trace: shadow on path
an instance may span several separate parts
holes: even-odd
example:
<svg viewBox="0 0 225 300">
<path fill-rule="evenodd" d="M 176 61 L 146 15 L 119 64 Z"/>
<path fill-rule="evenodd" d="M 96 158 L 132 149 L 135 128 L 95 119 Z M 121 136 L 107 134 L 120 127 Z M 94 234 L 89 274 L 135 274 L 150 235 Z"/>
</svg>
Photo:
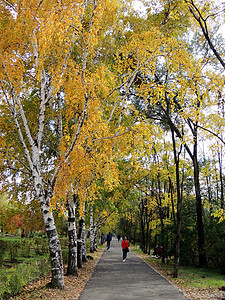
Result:
<svg viewBox="0 0 225 300">
<path fill-rule="evenodd" d="M 139 299 L 143 300 L 147 299 L 162 300 L 188 299 L 183 294 L 179 292 L 177 288 L 171 284 L 164 278 L 137 256 L 134 252 L 130 251 L 126 262 L 122 261 L 121 241 L 120 243 L 114 238 L 111 243 L 111 248 L 108 250 L 105 249 L 99 262 L 92 276 L 88 282 L 85 288 L 80 295 L 79 300 L 104 300 L 111 299 L 109 300 L 124 299 Z"/>
</svg>

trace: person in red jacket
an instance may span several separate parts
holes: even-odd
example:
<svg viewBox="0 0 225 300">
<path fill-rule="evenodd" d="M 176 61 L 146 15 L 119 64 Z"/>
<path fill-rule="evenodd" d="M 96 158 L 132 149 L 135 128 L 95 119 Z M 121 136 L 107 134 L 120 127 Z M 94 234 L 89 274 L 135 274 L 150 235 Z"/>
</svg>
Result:
<svg viewBox="0 0 225 300">
<path fill-rule="evenodd" d="M 128 241 L 126 236 L 124 236 L 124 237 L 121 244 L 122 249 L 123 253 L 123 262 L 127 261 L 126 260 L 127 254 L 129 251 L 129 241 Z"/>
</svg>

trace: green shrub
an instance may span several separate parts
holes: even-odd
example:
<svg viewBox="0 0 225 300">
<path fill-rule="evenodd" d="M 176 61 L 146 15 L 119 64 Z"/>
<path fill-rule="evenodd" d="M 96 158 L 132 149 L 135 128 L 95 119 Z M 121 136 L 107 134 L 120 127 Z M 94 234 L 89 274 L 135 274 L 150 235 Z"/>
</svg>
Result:
<svg viewBox="0 0 225 300">
<path fill-rule="evenodd" d="M 6 243 L 2 240 L 0 240 L 0 266 L 2 266 L 4 259 L 5 254 L 7 247 Z"/>
<path fill-rule="evenodd" d="M 60 244 L 62 249 L 67 249 L 68 247 L 68 238 L 67 237 L 64 237 L 60 238 Z"/>
<path fill-rule="evenodd" d="M 67 249 L 63 249 L 62 252 L 63 263 L 66 264 L 68 264 L 68 254 L 69 252 L 68 247 Z"/>
<path fill-rule="evenodd" d="M 90 249 L 90 239 L 88 237 L 86 240 L 86 245 L 87 249 Z"/>
<path fill-rule="evenodd" d="M 13 261 L 17 260 L 19 254 L 19 250 L 21 246 L 21 241 L 19 240 L 15 241 L 5 241 L 6 245 L 6 250 L 9 251 L 10 255 L 10 260 Z"/>
<path fill-rule="evenodd" d="M 181 215 L 181 230 L 180 253 L 180 265 L 185 266 L 197 266 L 198 264 L 198 236 L 196 224 L 196 210 L 195 199 L 191 197 L 188 197 L 183 200 Z M 187 182 L 187 188 L 191 188 L 191 182 Z"/>
<path fill-rule="evenodd" d="M 16 294 L 21 291 L 22 287 L 26 284 L 26 281 L 24 277 L 24 271 L 27 271 L 27 268 L 22 269 L 20 265 L 20 268 L 12 268 L 6 272 L 4 277 L 3 278 L 4 285 L 0 287 L 0 297 L 1 295 L 3 299 Z"/>
<path fill-rule="evenodd" d="M 31 257 L 31 253 L 32 249 L 34 246 L 34 240 L 32 239 L 25 239 L 21 240 L 21 243 L 19 251 L 20 255 L 20 256 L 28 258 L 29 257 Z"/>
<path fill-rule="evenodd" d="M 24 263 L 10 269 L 6 270 L 0 279 L 0 299 L 6 299 L 17 294 L 17 293 L 21 292 L 22 288 L 29 283 L 40 277 L 43 277 L 47 275 L 50 271 L 50 266 L 49 259 L 41 259 L 43 260 L 33 262 L 31 263 Z"/>
<path fill-rule="evenodd" d="M 40 237 L 35 237 L 34 240 L 35 253 L 38 255 L 44 255 L 42 254 L 47 253 L 49 252 L 48 241 L 47 239 Z"/>
<path fill-rule="evenodd" d="M 51 270 L 50 258 L 46 258 L 48 259 L 43 259 L 39 261 L 38 266 L 38 276 L 36 276 L 36 278 L 40 277 L 44 277 L 48 275 L 46 274 L 49 274 Z"/>
<path fill-rule="evenodd" d="M 225 258 L 224 254 L 225 236 L 225 222 L 217 223 L 216 220 L 209 220 L 205 227 L 206 235 L 206 249 L 208 265 L 212 268 L 218 270 L 220 274 L 225 274 Z"/>
</svg>

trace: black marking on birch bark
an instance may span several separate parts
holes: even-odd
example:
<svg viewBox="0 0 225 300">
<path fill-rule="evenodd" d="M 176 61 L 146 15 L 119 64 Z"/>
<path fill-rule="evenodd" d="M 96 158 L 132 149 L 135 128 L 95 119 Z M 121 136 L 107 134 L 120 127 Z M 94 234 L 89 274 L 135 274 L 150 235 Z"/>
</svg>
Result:
<svg viewBox="0 0 225 300">
<path fill-rule="evenodd" d="M 75 217 L 68 217 L 68 222 L 75 222 Z"/>
<path fill-rule="evenodd" d="M 42 202 L 40 202 L 41 209 L 43 210 L 44 209 L 43 206 L 45 206 L 49 207 L 49 202 L 47 201 L 44 202 L 43 200 Z"/>
<path fill-rule="evenodd" d="M 37 148 L 38 146 L 37 137 L 36 139 L 35 137 L 34 142 L 34 144 Z"/>
<path fill-rule="evenodd" d="M 35 186 L 39 189 L 41 189 L 41 187 L 42 187 L 40 183 L 39 183 Z"/>
<path fill-rule="evenodd" d="M 47 231 L 47 235 L 49 238 L 53 238 L 52 237 L 57 235 L 57 233 L 56 229 L 52 229 L 52 230 Z"/>
<path fill-rule="evenodd" d="M 50 187 L 46 190 L 45 191 L 45 196 L 46 200 L 47 198 L 51 198 L 53 193 L 52 192 L 52 187 Z"/>
<path fill-rule="evenodd" d="M 82 219 L 79 220 L 79 225 L 82 226 L 83 226 L 84 220 Z"/>
<path fill-rule="evenodd" d="M 53 219 L 49 217 L 47 220 L 49 222 L 53 221 L 51 220 Z"/>
<path fill-rule="evenodd" d="M 78 199 L 78 195 L 74 193 L 73 195 L 73 199 L 74 203 L 76 203 Z"/>
<path fill-rule="evenodd" d="M 44 214 L 48 214 L 49 211 L 48 210 L 44 210 L 43 212 Z"/>
</svg>

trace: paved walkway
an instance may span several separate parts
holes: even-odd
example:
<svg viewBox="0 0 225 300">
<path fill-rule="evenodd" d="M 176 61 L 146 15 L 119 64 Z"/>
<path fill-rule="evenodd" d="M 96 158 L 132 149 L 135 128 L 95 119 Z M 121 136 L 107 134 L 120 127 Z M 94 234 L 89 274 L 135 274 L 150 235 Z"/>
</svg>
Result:
<svg viewBox="0 0 225 300">
<path fill-rule="evenodd" d="M 119 242 L 114 238 L 111 243 L 111 248 L 108 250 L 105 249 L 99 262 L 93 274 L 79 298 L 79 300 L 97 300 L 138 299 L 143 300 L 147 299 L 162 300 L 174 300 L 178 299 L 182 300 L 187 299 L 184 295 L 179 292 L 176 287 L 172 285 L 164 278 L 156 272 L 142 260 L 132 251 L 129 252 L 126 262 L 122 262 L 121 242 Z"/>
</svg>

